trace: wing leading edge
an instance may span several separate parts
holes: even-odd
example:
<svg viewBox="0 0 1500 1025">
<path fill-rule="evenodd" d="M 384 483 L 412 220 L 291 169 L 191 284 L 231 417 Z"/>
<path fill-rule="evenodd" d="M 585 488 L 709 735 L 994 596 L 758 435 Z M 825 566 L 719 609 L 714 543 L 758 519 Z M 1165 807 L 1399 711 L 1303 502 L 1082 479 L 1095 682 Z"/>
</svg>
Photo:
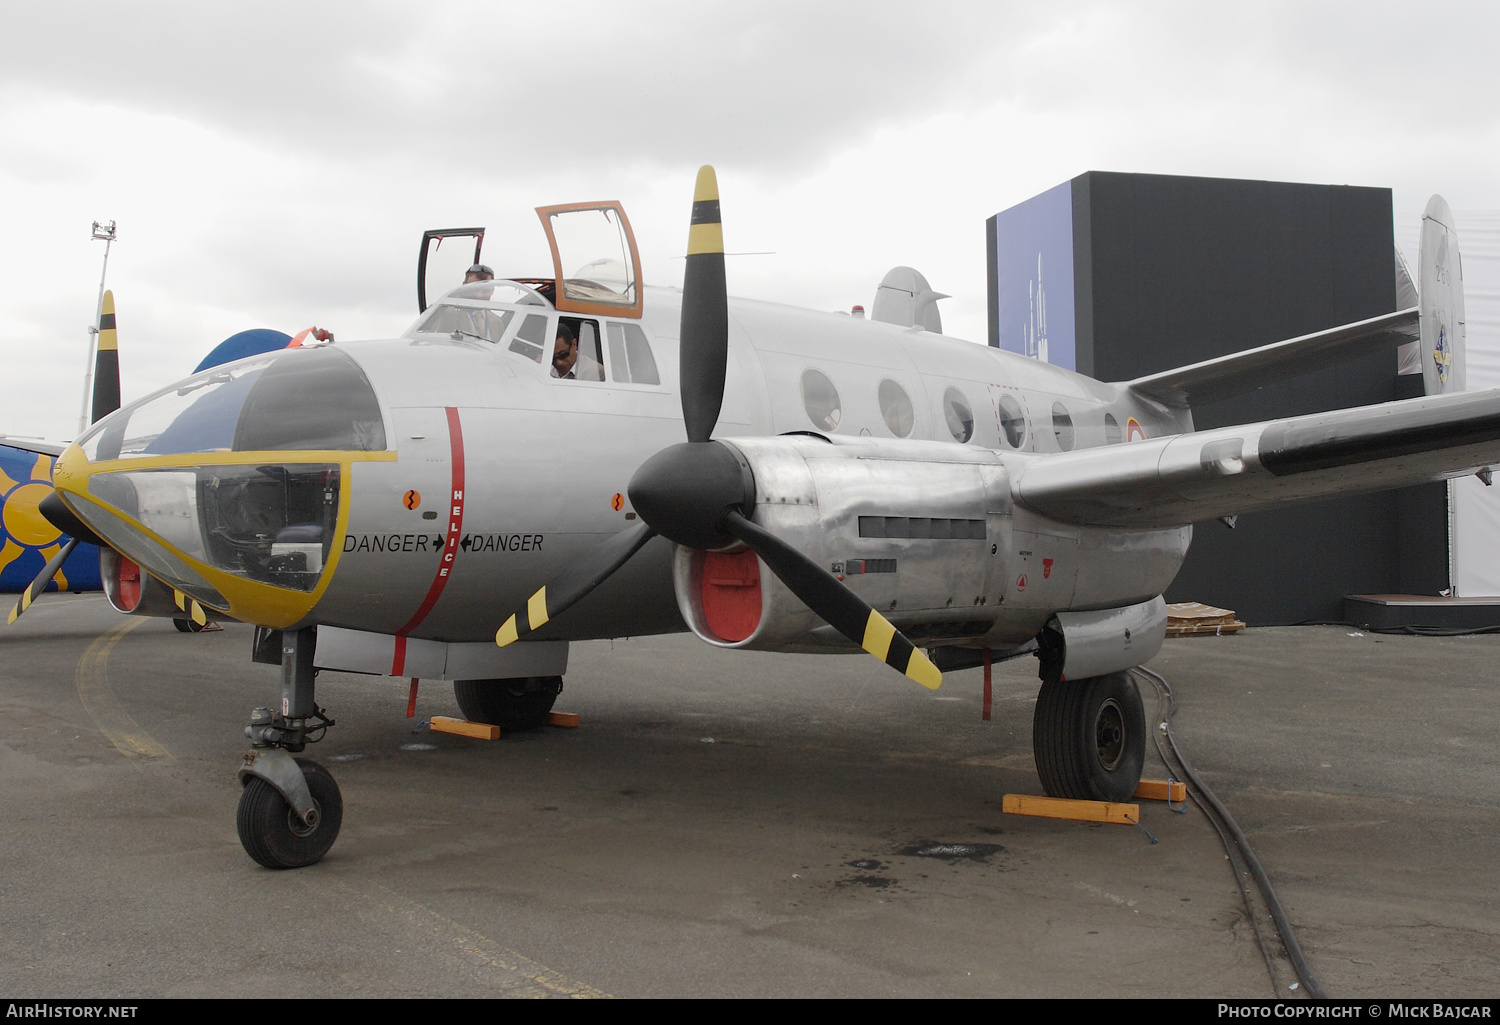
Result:
<svg viewBox="0 0 1500 1025">
<path fill-rule="evenodd" d="M 1340 495 L 1389 489 L 1465 475 L 1500 462 L 1500 389 L 1420 398 L 1219 429 L 1057 455 L 1035 457 L 1013 472 L 1013 496 L 1023 505 L 1050 518 L 1079 525 L 1130 528 L 1164 528 Z"/>
</svg>

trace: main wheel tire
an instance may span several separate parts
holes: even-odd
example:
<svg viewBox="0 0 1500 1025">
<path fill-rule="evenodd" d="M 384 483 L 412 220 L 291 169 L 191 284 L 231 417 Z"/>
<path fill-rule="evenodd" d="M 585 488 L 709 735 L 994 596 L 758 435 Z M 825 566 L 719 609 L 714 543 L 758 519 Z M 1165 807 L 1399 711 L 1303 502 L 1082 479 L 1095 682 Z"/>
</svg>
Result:
<svg viewBox="0 0 1500 1025">
<path fill-rule="evenodd" d="M 454 683 L 455 698 L 465 717 L 471 721 L 499 726 L 503 732 L 533 730 L 545 725 L 547 717 L 564 686 L 561 676 L 505 679 L 459 680 Z"/>
<path fill-rule="evenodd" d="M 1146 721 L 1139 692 L 1129 673 L 1122 672 L 1080 680 L 1044 682 L 1035 707 L 1033 736 L 1034 758 L 1044 791 L 1051 797 L 1116 802 L 1130 800 L 1139 784 L 1146 748 Z"/>
<path fill-rule="evenodd" d="M 263 866 L 272 869 L 299 868 L 315 863 L 325 855 L 336 839 L 341 826 L 342 814 L 341 793 L 332 775 L 317 762 L 298 758 L 297 763 L 302 769 L 319 816 L 312 828 L 305 826 L 282 795 L 268 782 L 258 777 L 250 777 L 245 784 L 238 807 L 237 828 L 242 845 L 251 858 Z"/>
</svg>

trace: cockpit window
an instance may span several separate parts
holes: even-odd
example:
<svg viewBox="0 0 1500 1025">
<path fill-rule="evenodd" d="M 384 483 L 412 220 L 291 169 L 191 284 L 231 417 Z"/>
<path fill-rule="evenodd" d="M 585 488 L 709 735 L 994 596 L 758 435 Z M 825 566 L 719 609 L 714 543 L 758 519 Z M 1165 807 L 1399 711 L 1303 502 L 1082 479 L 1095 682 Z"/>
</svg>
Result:
<svg viewBox="0 0 1500 1025">
<path fill-rule="evenodd" d="M 382 450 L 387 446 L 381 413 L 373 391 L 359 366 L 345 352 L 329 347 L 284 350 L 208 370 L 123 409 L 99 422 L 79 442 L 90 461 L 217 451 L 302 450 L 326 449 L 364 451 Z"/>
<path fill-rule="evenodd" d="M 425 333 L 450 334 L 497 343 L 502 340 L 510 323 L 515 316 L 515 311 L 441 304 L 434 307 L 412 328 L 409 334 Z"/>
<path fill-rule="evenodd" d="M 633 323 L 609 322 L 607 326 L 611 374 L 616 382 L 656 385 L 660 383 L 659 375 L 649 342 L 640 326 Z"/>
<path fill-rule="evenodd" d="M 509 347 L 510 351 L 520 354 L 538 363 L 543 363 L 545 353 L 550 352 L 552 340 L 548 336 L 547 327 L 548 317 L 538 314 L 529 314 L 524 319 Z"/>
</svg>

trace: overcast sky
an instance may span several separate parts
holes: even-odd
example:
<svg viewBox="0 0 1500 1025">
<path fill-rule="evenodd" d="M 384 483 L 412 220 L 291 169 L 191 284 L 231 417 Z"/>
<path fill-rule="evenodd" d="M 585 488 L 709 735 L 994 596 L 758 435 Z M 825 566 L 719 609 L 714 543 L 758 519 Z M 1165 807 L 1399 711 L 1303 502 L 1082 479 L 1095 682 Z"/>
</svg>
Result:
<svg viewBox="0 0 1500 1025">
<path fill-rule="evenodd" d="M 985 340 L 985 218 L 1088 169 L 1392 187 L 1397 212 L 1412 217 L 1439 191 L 1456 211 L 1500 208 L 1495 4 L 1453 4 L 953 3 L 418 3 L 135 3 L 16 4 L 8 8 L 0 104 L 0 430 L 66 439 L 74 435 L 103 244 L 88 240 L 91 220 L 119 221 L 108 274 L 118 304 L 125 401 L 188 373 L 215 343 L 243 328 L 327 326 L 345 339 L 398 335 L 415 316 L 414 263 L 421 232 L 430 226 L 487 225 L 486 259 L 502 274 L 551 274 L 535 205 L 590 199 L 621 199 L 637 231 L 647 283 L 679 285 L 693 177 L 701 162 L 718 167 L 728 250 L 774 252 L 730 260 L 730 292 L 831 310 L 865 303 L 888 268 L 909 263 L 951 298 L 940 305 L 948 334 Z"/>
</svg>

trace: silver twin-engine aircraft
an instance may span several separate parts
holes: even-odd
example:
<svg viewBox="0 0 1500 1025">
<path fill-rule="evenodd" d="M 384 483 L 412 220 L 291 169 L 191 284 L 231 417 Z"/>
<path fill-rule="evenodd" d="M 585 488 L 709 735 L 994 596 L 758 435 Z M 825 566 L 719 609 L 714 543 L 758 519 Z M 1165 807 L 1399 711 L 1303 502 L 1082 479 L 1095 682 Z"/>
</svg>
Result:
<svg viewBox="0 0 1500 1025">
<path fill-rule="evenodd" d="M 1191 406 L 1432 334 L 1461 340 L 1461 298 L 1424 286 L 1423 306 L 1152 376 L 1114 384 L 934 332 L 917 296 L 879 320 L 727 298 L 717 185 L 707 167 L 697 176 L 683 288 L 644 288 L 630 224 L 614 202 L 539 209 L 555 261 L 552 278 L 491 279 L 481 265 L 396 340 L 302 346 L 263 354 L 197 374 L 101 418 L 60 456 L 45 514 L 73 537 L 100 543 L 107 596 L 124 613 L 232 618 L 257 626 L 255 659 L 283 665 L 280 705 L 253 713 L 238 824 L 247 853 L 266 867 L 306 866 L 329 850 L 341 823 L 341 795 L 327 769 L 295 755 L 333 724 L 313 698 L 318 668 L 450 680 L 467 717 L 511 729 L 540 726 L 561 688 L 570 641 L 690 630 L 713 646 L 796 652 L 866 651 L 922 686 L 939 687 L 941 670 L 1034 649 L 1042 680 L 1033 724 L 1037 770 L 1051 796 L 1122 801 L 1137 788 L 1147 738 L 1142 702 L 1127 672 L 1159 652 L 1167 618 L 1162 595 L 1183 562 L 1196 521 L 1478 472 L 1500 459 L 1500 391 L 1456 393 L 1195 433 Z"/>
</svg>

